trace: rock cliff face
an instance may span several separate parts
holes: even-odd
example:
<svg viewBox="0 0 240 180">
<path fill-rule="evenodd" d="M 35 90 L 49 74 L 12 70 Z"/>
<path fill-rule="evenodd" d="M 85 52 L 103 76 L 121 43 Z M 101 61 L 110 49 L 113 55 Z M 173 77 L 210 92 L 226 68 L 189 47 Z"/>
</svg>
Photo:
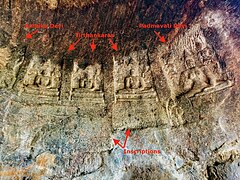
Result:
<svg viewBox="0 0 240 180">
<path fill-rule="evenodd" d="M 177 1 L 98 1 L 58 0 L 19 1 L 3 0 L 0 4 L 0 122 L 0 179 L 153 179 L 223 179 L 235 180 L 240 179 L 240 64 L 239 3 L 233 2 L 193 0 Z M 68 46 L 77 40 L 75 32 L 88 33 L 111 33 L 115 35 L 114 41 L 118 44 L 118 51 L 114 52 L 109 44 L 108 39 L 96 39 L 97 48 L 93 53 L 90 48 L 91 40 L 83 38 L 72 53 L 68 51 Z M 63 29 L 42 29 L 31 39 L 25 39 L 26 33 L 34 31 L 25 27 L 26 23 L 65 24 Z M 139 29 L 138 23 L 148 23 L 157 24 L 172 23 L 187 24 L 187 28 L 153 29 Z M 125 153 L 127 150 L 160 150 L 160 154 Z M 161 43 L 155 35 L 154 30 L 165 36 L 167 43 Z M 120 147 L 124 143 L 126 129 L 130 129 L 131 133 L 127 140 L 125 149 Z M 113 143 L 112 138 L 120 139 L 120 145 Z"/>
</svg>

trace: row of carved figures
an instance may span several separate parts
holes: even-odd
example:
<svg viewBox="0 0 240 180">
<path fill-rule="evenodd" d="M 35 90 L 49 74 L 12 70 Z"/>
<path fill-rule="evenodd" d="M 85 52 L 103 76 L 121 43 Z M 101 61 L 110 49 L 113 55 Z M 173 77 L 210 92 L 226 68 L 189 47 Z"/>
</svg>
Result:
<svg viewBox="0 0 240 180">
<path fill-rule="evenodd" d="M 61 78 L 61 74 L 60 67 L 57 65 L 52 64 L 50 60 L 49 60 L 42 64 L 37 61 L 32 61 L 29 65 L 26 73 L 23 80 L 23 85 L 26 87 L 34 87 L 32 86 L 43 88 L 47 88 L 52 89 L 60 87 Z M 135 61 L 130 61 L 126 66 L 125 73 L 119 72 L 118 76 L 123 78 L 118 80 L 118 84 L 123 84 L 121 88 L 120 85 L 117 89 L 118 91 L 127 90 L 125 91 L 137 90 L 137 89 L 141 90 L 145 90 L 151 88 L 151 84 L 150 66 L 146 66 L 142 65 Z M 77 62 L 73 63 L 73 67 L 70 78 L 71 86 L 71 90 L 73 91 L 77 89 L 87 89 L 91 91 L 100 91 L 103 79 L 101 65 L 97 64 L 97 63 L 93 65 L 89 65 L 85 68 L 80 68 Z M 119 64 L 120 72 L 126 65 Z"/>
<path fill-rule="evenodd" d="M 31 87 L 37 87 L 42 88 L 55 89 L 60 87 L 61 79 L 61 74 L 60 67 L 57 65 L 52 64 L 51 60 L 48 60 L 48 61 L 42 64 L 37 61 L 33 61 L 30 63 L 26 73 L 23 80 L 23 85 L 30 88 Z M 98 64 L 94 65 L 90 65 L 84 69 L 79 68 L 78 64 L 74 62 L 73 70 L 71 74 L 71 89 L 81 89 L 79 88 L 89 89 L 93 91 L 97 91 L 100 90 L 101 78 L 101 66 Z"/>
<path fill-rule="evenodd" d="M 182 56 L 182 60 L 184 65 L 184 68 L 176 70 L 175 67 L 178 66 L 179 61 L 172 60 L 170 55 L 167 60 L 163 66 L 164 75 L 169 83 L 171 92 L 176 97 L 180 95 L 186 95 L 191 97 L 201 92 L 210 90 L 220 85 L 224 86 L 228 86 L 232 81 L 230 73 L 223 71 L 218 60 L 216 59 L 216 55 L 211 48 L 208 47 L 198 52 L 197 57 L 186 51 L 185 50 Z M 147 63 L 147 61 L 138 61 L 138 59 L 133 56 L 128 59 L 121 62 L 115 62 L 115 73 L 114 78 L 116 89 L 116 93 L 121 93 L 135 91 L 146 91 L 152 88 L 152 79 L 150 67 Z M 60 87 L 61 79 L 61 71 L 59 66 L 54 64 L 49 60 L 42 64 L 38 61 L 35 60 L 30 63 L 24 78 L 23 81 L 23 85 L 27 87 L 33 86 L 43 88 L 56 89 Z M 72 91 L 79 89 L 83 89 L 93 91 L 100 91 L 103 81 L 102 69 L 100 64 L 89 65 L 85 68 L 80 68 L 77 62 L 74 62 L 70 78 L 71 90 Z"/>
</svg>

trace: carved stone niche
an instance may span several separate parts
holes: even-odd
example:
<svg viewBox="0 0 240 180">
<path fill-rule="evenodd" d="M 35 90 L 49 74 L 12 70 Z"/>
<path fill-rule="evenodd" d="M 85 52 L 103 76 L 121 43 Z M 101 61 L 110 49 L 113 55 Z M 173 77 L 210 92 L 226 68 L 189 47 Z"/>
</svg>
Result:
<svg viewBox="0 0 240 180">
<path fill-rule="evenodd" d="M 212 46 L 208 44 L 204 35 L 200 27 L 194 27 L 189 30 L 182 36 L 178 38 L 174 44 L 168 51 L 172 53 L 162 54 L 160 57 L 160 61 L 162 65 L 162 69 L 166 78 L 168 82 L 169 88 L 171 91 L 171 99 L 174 100 L 178 97 L 183 96 L 190 97 L 199 96 L 215 92 L 231 87 L 234 83 L 234 79 L 232 74 L 225 69 L 221 67 L 220 62 L 219 56 Z"/>
<path fill-rule="evenodd" d="M 112 126 L 114 129 L 133 128 L 153 127 L 164 124 L 159 116 L 160 112 L 158 105 L 156 92 L 153 87 L 153 82 L 150 67 L 148 60 L 147 51 L 139 51 L 131 53 L 128 57 L 117 57 L 114 61 L 114 89 L 115 103 L 113 104 L 112 117 Z"/>
<path fill-rule="evenodd" d="M 180 93 L 185 95 L 188 97 L 199 96 L 219 91 L 230 87 L 234 84 L 234 80 L 232 74 L 222 69 L 215 53 L 210 46 L 206 46 L 205 48 L 197 52 L 198 57 L 196 54 L 191 54 L 185 55 L 184 61 L 185 65 L 185 69 L 181 72 L 179 81 Z"/>
<path fill-rule="evenodd" d="M 61 71 L 60 66 L 57 65 L 52 63 L 50 59 L 49 59 L 45 62 L 41 62 L 41 61 L 38 56 L 33 56 L 33 57 L 28 67 L 20 87 L 22 92 L 29 94 L 32 94 L 44 96 L 57 97 L 59 96 L 59 91 L 61 80 Z"/>
<path fill-rule="evenodd" d="M 85 99 L 100 101 L 103 101 L 103 90 L 102 92 L 103 84 L 103 77 L 102 72 L 101 65 L 97 64 L 97 63 L 93 65 L 89 65 L 84 69 L 79 67 L 78 62 L 77 60 L 73 65 L 73 69 L 71 75 L 70 91 L 70 95 L 69 100 L 75 100 L 84 98 Z"/>
<path fill-rule="evenodd" d="M 227 65 L 220 65 L 220 57 L 211 45 L 207 43 L 207 41 L 199 25 L 194 25 L 182 35 L 175 39 L 171 45 L 167 46 L 162 46 L 158 53 L 159 61 L 158 61 L 161 66 L 164 75 L 170 92 L 169 97 L 165 105 L 167 115 L 171 122 L 170 124 L 173 126 L 177 126 L 185 123 L 185 119 L 183 117 L 184 111 L 178 101 L 181 97 L 185 97 L 190 98 L 204 95 L 217 92 L 233 86 L 234 82 L 233 75 L 226 69 Z"/>
<path fill-rule="evenodd" d="M 147 53 L 146 49 L 145 51 L 135 52 L 131 53 L 128 57 L 117 57 L 114 61 L 114 86 L 115 102 L 118 101 L 127 101 L 143 99 L 157 99 L 156 93 L 154 89 L 153 88 L 153 84 L 150 67 L 148 60 Z"/>
</svg>

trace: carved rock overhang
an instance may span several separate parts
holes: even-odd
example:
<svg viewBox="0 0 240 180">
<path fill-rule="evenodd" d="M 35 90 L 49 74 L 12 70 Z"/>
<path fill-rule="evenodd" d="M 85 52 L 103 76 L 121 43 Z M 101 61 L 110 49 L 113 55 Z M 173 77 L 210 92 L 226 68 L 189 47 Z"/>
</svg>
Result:
<svg viewBox="0 0 240 180">
<path fill-rule="evenodd" d="M 80 1 L 60 1 L 55 8 L 41 1 L 24 1 L 9 1 L 8 7 L 6 8 L 3 1 L 1 5 L 1 18 L 3 22 L 1 28 L 9 34 L 12 42 L 20 48 L 26 48 L 29 55 L 35 52 L 46 59 L 51 58 L 57 62 L 61 61 L 64 57 L 71 59 L 77 58 L 81 61 L 85 60 L 85 63 L 92 63 L 96 61 L 107 66 L 112 60 L 112 55 L 117 53 L 127 55 L 130 51 L 144 49 L 153 49 L 160 44 L 158 39 L 153 31 L 156 30 L 166 37 L 169 42 L 178 32 L 173 29 L 142 29 L 138 28 L 139 23 L 153 23 L 158 24 L 173 23 L 179 23 L 190 24 L 194 18 L 198 15 L 204 6 L 201 6 L 201 0 L 187 0 L 179 1 L 165 0 L 151 1 L 147 0 L 119 1 L 103 1 L 95 2 L 81 1 L 87 3 L 77 3 Z M 113 41 L 117 43 L 119 48 L 119 52 L 115 52 L 111 48 L 108 39 L 95 39 L 98 48 L 92 53 L 90 47 L 91 39 L 81 39 L 80 43 L 76 46 L 76 50 L 70 53 L 67 52 L 68 46 L 77 40 L 75 32 L 88 33 L 111 33 L 115 35 Z M 30 40 L 25 40 L 26 33 L 34 29 L 24 29 L 25 23 L 34 24 L 47 24 L 51 23 L 60 24 L 64 24 L 64 29 L 43 29 Z"/>
<path fill-rule="evenodd" d="M 38 0 L 38 1 L 29 0 L 17 1 L 5 0 L 0 3 L 1 29 L 7 33 L 9 38 L 7 43 L 11 43 L 19 48 L 24 50 L 26 56 L 30 56 L 34 53 L 36 53 L 45 59 L 52 59 L 54 62 L 62 64 L 64 59 L 71 60 L 76 59 L 84 64 L 92 64 L 95 62 L 101 63 L 106 69 L 111 69 L 112 63 L 112 56 L 116 54 L 127 55 L 132 51 L 136 50 L 147 49 L 151 51 L 161 44 L 153 31 L 157 31 L 166 38 L 169 44 L 177 34 L 181 33 L 185 29 L 141 29 L 138 27 L 139 23 L 153 23 L 158 24 L 173 23 L 181 23 L 189 25 L 205 8 L 213 8 L 224 1 L 218 0 L 211 1 L 197 0 L 185 0 L 181 1 L 165 0 L 159 0 L 155 1 L 149 0 L 137 0 L 129 1 L 123 0 L 111 1 L 81 1 L 77 0 L 71 1 L 64 0 L 58 1 L 53 0 L 51 1 Z M 96 39 L 97 48 L 93 54 L 90 48 L 91 39 L 82 39 L 73 52 L 69 53 L 67 51 L 69 45 L 77 40 L 75 32 L 86 33 L 111 33 L 116 36 L 112 40 L 118 44 L 119 51 L 115 52 L 111 48 L 108 39 Z M 43 29 L 30 40 L 25 40 L 26 33 L 34 29 L 24 29 L 25 23 L 34 24 L 48 24 L 52 23 L 59 24 L 64 24 L 64 29 Z M 228 1 L 238 7 L 239 3 L 232 1 Z M 72 66 L 70 62 L 68 69 Z"/>
</svg>

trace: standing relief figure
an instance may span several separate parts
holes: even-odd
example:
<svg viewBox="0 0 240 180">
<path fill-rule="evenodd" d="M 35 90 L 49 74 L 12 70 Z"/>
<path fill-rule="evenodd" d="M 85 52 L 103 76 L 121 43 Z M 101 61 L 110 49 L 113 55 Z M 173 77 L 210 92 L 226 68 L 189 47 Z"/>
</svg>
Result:
<svg viewBox="0 0 240 180">
<path fill-rule="evenodd" d="M 78 69 L 79 69 L 77 65 L 76 64 L 75 62 L 73 65 L 73 71 L 71 75 L 71 89 L 79 88 L 79 78 L 77 74 L 78 73 Z"/>
<path fill-rule="evenodd" d="M 95 67 L 95 74 L 94 78 L 92 91 L 99 91 L 100 90 L 101 78 L 101 66 L 98 64 L 96 64 Z"/>
<path fill-rule="evenodd" d="M 94 89 L 95 73 L 95 70 L 93 66 L 89 65 L 91 66 L 89 66 L 85 69 L 86 71 L 86 88 L 92 90 Z"/>
<path fill-rule="evenodd" d="M 176 126 L 180 124 L 183 124 L 184 121 L 182 117 L 184 113 L 182 109 L 178 104 L 177 98 L 181 93 L 181 88 L 179 88 L 179 75 L 180 77 L 179 71 L 180 65 L 178 60 L 177 62 L 178 57 L 174 51 L 175 50 L 170 49 L 169 51 L 162 54 L 160 61 L 162 68 L 163 73 L 167 81 L 167 84 L 170 91 L 169 97 L 166 101 L 165 103 L 166 113 L 169 119 L 172 126 Z"/>
</svg>

